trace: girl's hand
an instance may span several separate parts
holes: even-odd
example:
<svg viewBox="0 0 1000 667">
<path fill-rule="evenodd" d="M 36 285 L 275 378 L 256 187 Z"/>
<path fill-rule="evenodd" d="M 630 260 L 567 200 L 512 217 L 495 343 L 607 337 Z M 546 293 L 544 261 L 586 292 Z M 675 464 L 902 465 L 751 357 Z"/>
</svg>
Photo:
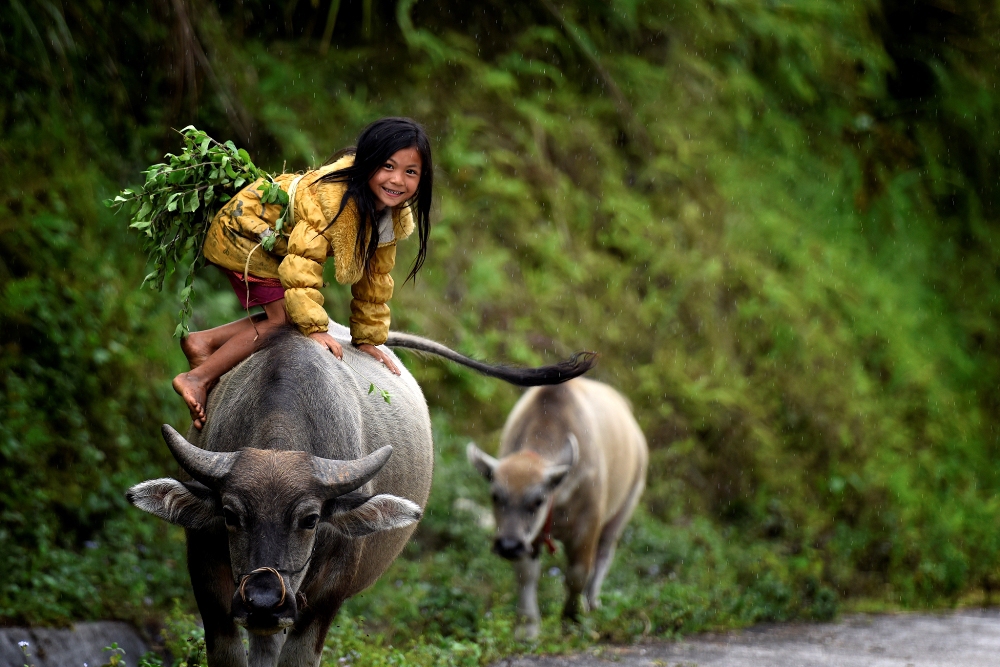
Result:
<svg viewBox="0 0 1000 667">
<path fill-rule="evenodd" d="M 390 357 L 384 352 L 371 344 L 364 343 L 356 345 L 357 349 L 371 356 L 382 363 L 395 375 L 400 375 L 400 371 Z"/>
<path fill-rule="evenodd" d="M 343 352 L 341 344 L 334 339 L 331 335 L 326 332 L 315 332 L 309 335 L 309 337 L 331 351 L 338 359 L 342 360 L 343 356 Z"/>
</svg>

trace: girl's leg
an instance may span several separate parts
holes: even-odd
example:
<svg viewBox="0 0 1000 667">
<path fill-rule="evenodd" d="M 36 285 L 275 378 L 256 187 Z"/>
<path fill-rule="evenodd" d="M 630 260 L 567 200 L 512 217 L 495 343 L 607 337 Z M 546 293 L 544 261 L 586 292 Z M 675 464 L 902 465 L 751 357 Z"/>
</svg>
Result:
<svg viewBox="0 0 1000 667">
<path fill-rule="evenodd" d="M 256 324 L 256 333 L 253 326 L 249 326 L 249 318 L 220 328 L 246 322 L 247 326 L 241 327 L 195 368 L 174 378 L 173 387 L 182 397 L 188 405 L 195 428 L 202 429 L 206 416 L 207 392 L 221 376 L 253 353 L 257 346 L 257 335 L 265 336 L 276 328 L 285 324 L 286 318 L 283 299 L 264 305 L 266 319 Z"/>
<path fill-rule="evenodd" d="M 191 333 L 180 340 L 180 345 L 189 363 L 190 369 L 193 370 L 203 363 L 213 353 L 235 335 L 248 328 L 252 330 L 251 320 L 258 324 L 267 319 L 266 313 L 258 313 L 250 317 L 245 318 L 208 330 Z"/>
</svg>

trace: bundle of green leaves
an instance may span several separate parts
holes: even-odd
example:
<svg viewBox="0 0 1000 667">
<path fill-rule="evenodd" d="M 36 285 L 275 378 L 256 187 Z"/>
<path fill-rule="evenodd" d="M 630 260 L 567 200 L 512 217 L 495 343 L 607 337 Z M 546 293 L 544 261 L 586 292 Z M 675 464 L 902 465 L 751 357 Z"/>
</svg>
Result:
<svg viewBox="0 0 1000 667">
<path fill-rule="evenodd" d="M 274 234 L 260 240 L 266 250 L 272 249 L 277 234 L 281 233 L 287 212 L 288 194 L 277 184 L 272 176 L 254 164 L 246 150 L 237 148 L 232 141 L 219 142 L 193 126 L 180 130 L 185 145 L 179 154 L 165 154 L 165 162 L 154 164 L 144 171 L 146 179 L 142 186 L 126 189 L 104 204 L 120 209 L 130 205 L 130 227 L 143 233 L 143 247 L 153 268 L 141 284 L 161 292 L 166 277 L 181 269 L 184 276 L 183 286 L 179 290 L 181 308 L 174 336 L 187 335 L 192 311 L 191 302 L 194 290 L 194 275 L 203 263 L 202 246 L 215 211 L 214 203 L 224 203 L 249 184 L 257 183 L 262 203 L 283 206 Z"/>
</svg>

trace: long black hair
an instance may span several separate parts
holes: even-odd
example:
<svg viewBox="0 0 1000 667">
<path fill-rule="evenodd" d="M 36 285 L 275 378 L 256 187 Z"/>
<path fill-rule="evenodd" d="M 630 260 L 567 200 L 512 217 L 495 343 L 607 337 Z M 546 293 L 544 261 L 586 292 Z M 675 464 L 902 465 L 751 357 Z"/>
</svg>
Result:
<svg viewBox="0 0 1000 667">
<path fill-rule="evenodd" d="M 323 181 L 346 183 L 347 187 L 339 208 L 330 225 L 336 221 L 349 203 L 353 201 L 358 214 L 357 253 L 367 274 L 379 243 L 377 224 L 376 198 L 367 183 L 393 154 L 402 149 L 415 147 L 421 158 L 421 173 L 417 192 L 408 202 L 414 215 L 418 232 L 419 248 L 407 280 L 413 279 L 425 261 L 430 227 L 429 217 L 433 190 L 433 167 L 429 140 L 423 127 L 412 119 L 401 117 L 386 117 L 371 123 L 359 134 L 356 146 L 338 151 L 327 163 L 334 161 L 345 155 L 354 154 L 354 164 L 321 177 Z"/>
</svg>

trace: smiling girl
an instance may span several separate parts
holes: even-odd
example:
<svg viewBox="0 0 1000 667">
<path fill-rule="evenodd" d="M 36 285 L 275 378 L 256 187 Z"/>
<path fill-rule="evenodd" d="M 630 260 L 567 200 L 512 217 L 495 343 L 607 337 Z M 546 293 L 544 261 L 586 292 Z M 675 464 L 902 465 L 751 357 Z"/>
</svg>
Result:
<svg viewBox="0 0 1000 667">
<path fill-rule="evenodd" d="M 243 307 L 261 306 L 265 312 L 183 338 L 180 343 L 192 369 L 175 377 L 173 387 L 186 401 L 196 428 L 204 426 L 207 392 L 219 377 L 255 351 L 258 339 L 289 321 L 302 332 L 342 359 L 342 347 L 327 331 L 328 316 L 323 307 L 323 266 L 328 256 L 334 258 L 336 282 L 352 285 L 350 325 L 352 344 L 399 374 L 393 360 L 377 347 L 386 341 L 390 320 L 388 304 L 394 285 L 390 272 L 395 264 L 396 242 L 418 229 L 419 249 L 408 279 L 418 273 L 426 256 L 433 178 L 430 144 L 422 126 L 407 118 L 384 118 L 369 125 L 359 136 L 356 147 L 341 150 L 324 167 L 301 174 L 284 174 L 274 179 L 289 195 L 289 214 L 270 252 L 261 244 L 273 235 L 282 208 L 274 204 L 261 204 L 256 181 L 239 192 L 213 219 L 202 250 L 206 259 L 226 273 Z"/>
</svg>

